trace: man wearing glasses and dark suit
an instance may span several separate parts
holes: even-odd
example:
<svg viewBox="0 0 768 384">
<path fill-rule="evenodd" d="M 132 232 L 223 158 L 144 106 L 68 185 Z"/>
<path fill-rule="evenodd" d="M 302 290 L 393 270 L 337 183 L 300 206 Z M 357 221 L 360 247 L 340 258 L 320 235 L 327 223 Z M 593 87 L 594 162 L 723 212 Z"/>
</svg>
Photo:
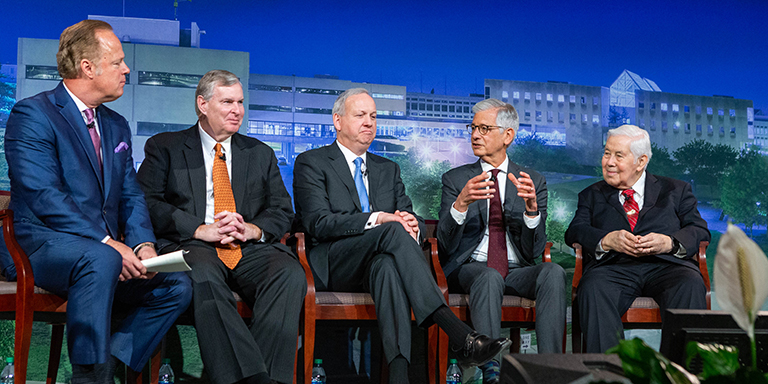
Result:
<svg viewBox="0 0 768 384">
<path fill-rule="evenodd" d="M 461 166 L 446 172 L 442 178 L 442 201 L 437 232 L 441 262 L 448 281 L 450 292 L 468 293 L 472 325 L 480 332 L 494 338 L 500 335 L 502 298 L 505 293 L 536 300 L 536 329 L 538 353 L 562 353 L 562 342 L 565 323 L 565 272 L 559 265 L 552 263 L 535 263 L 535 258 L 543 253 L 547 241 L 545 232 L 547 193 L 545 177 L 535 171 L 521 167 L 509 160 L 506 151 L 514 139 L 519 124 L 517 112 L 513 106 L 496 99 L 486 99 L 473 106 L 474 117 L 472 124 L 468 125 L 473 153 L 479 158 L 477 162 Z M 499 362 L 494 360 L 483 366 L 485 384 L 499 381 Z"/>
</svg>

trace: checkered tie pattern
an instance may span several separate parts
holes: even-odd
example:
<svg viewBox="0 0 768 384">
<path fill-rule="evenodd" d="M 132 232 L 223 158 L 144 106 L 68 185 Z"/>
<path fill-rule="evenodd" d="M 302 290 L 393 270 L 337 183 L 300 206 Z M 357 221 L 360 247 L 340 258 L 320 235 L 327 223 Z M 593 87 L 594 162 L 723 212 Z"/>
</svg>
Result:
<svg viewBox="0 0 768 384">
<path fill-rule="evenodd" d="M 93 145 L 94 146 L 100 169 L 103 167 L 103 163 L 101 151 L 100 146 L 100 136 L 99 136 L 95 126 L 95 112 L 92 108 L 88 108 L 83 111 L 86 118 L 86 122 Z"/>
<path fill-rule="evenodd" d="M 230 181 L 226 163 L 222 150 L 221 143 L 215 144 L 215 153 L 212 170 L 212 174 L 214 194 L 214 215 L 223 211 L 236 212 L 236 205 Z M 242 257 L 241 247 L 233 242 L 227 245 L 217 244 L 217 252 L 218 256 L 229 269 L 234 269 Z"/>
<path fill-rule="evenodd" d="M 622 194 L 625 200 L 624 199 L 623 207 L 627 215 L 628 220 L 632 231 L 633 231 L 637 222 L 639 211 L 639 207 L 633 196 L 635 192 L 633 189 L 623 190 Z"/>
<path fill-rule="evenodd" d="M 489 235 L 489 239 L 487 259 L 487 266 L 497 270 L 504 279 L 508 273 L 508 260 L 505 231 L 503 220 L 503 213 L 498 185 L 504 180 L 498 181 L 499 169 L 493 169 L 491 172 L 496 185 L 493 187 L 497 190 L 489 201 L 489 216 L 488 221 Z"/>
</svg>

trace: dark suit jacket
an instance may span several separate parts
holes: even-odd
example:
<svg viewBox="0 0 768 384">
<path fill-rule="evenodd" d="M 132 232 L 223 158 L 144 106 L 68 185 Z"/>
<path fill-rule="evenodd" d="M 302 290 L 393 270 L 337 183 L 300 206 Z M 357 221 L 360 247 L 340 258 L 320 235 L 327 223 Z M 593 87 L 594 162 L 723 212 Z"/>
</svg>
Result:
<svg viewBox="0 0 768 384">
<path fill-rule="evenodd" d="M 363 213 L 353 178 L 348 165 L 336 142 L 329 145 L 302 153 L 296 159 L 294 169 L 294 180 L 293 184 L 297 215 L 304 229 L 312 240 L 313 247 L 310 252 L 310 263 L 317 279 L 327 288 L 329 272 L 328 249 L 331 243 L 348 237 L 362 234 L 370 213 Z M 387 159 L 368 152 L 367 157 L 369 203 L 371 207 L 371 212 L 380 211 L 392 213 L 396 210 L 413 212 L 411 199 L 405 194 L 405 188 L 401 179 L 399 165 Z M 420 233 L 425 233 L 426 228 L 422 218 L 416 216 L 419 221 Z"/>
<path fill-rule="evenodd" d="M 46 241 L 60 236 L 62 232 L 100 241 L 108 235 L 117 240 L 123 235 L 125 244 L 132 248 L 142 242 L 155 242 L 144 196 L 136 180 L 132 156 L 130 128 L 126 120 L 103 104 L 95 109 L 100 131 L 103 160 L 103 174 L 100 170 L 88 129 L 74 101 L 61 83 L 54 90 L 41 93 L 16 103 L 8 120 L 5 138 L 5 148 L 11 182 L 11 208 L 14 212 L 16 238 L 27 253 L 31 253 Z"/>
<path fill-rule="evenodd" d="M 451 207 L 467 182 L 467 181 L 483 172 L 479 159 L 476 163 L 461 166 L 446 172 L 442 177 L 442 197 L 437 234 L 441 262 L 446 276 L 450 275 L 456 268 L 468 260 L 483 238 L 488 219 L 487 200 L 479 200 L 469 205 L 466 218 L 462 226 L 456 222 L 450 212 Z M 537 204 L 542 218 L 536 229 L 530 229 L 526 226 L 522 217 L 525 211 L 525 201 L 517 195 L 517 189 L 507 177 L 504 204 L 504 225 L 516 253 L 520 257 L 523 264 L 533 265 L 535 256 L 543 254 L 546 244 L 547 190 L 545 177 L 533 170 L 521 167 L 509 160 L 508 172 L 519 178 L 521 170 L 531 175 L 537 194 Z"/>
<path fill-rule="evenodd" d="M 599 261 L 595 259 L 595 251 L 601 239 L 610 232 L 623 229 L 638 235 L 644 235 L 653 232 L 675 237 L 685 248 L 688 255 L 682 259 L 670 254 L 655 255 L 659 258 L 700 270 L 691 257 L 698 252 L 699 242 L 711 240 L 706 221 L 702 219 L 697 209 L 697 201 L 688 183 L 678 180 L 646 173 L 644 204 L 639 214 L 635 228 L 632 232 L 625 212 L 619 201 L 619 190 L 609 185 L 603 180 L 588 187 L 579 194 L 577 211 L 565 234 L 565 242 L 570 245 L 577 243 L 582 244 L 584 259 L 584 273 L 594 266 L 604 263 L 620 254 L 612 251 L 602 257 Z"/>
<path fill-rule="evenodd" d="M 159 248 L 172 244 L 179 244 L 192 239 L 196 228 L 205 223 L 206 195 L 206 172 L 201 141 L 197 125 L 183 131 L 161 133 L 150 138 L 145 145 L 145 158 L 139 170 L 139 181 L 145 193 L 158 242 Z M 232 187 L 238 213 L 247 221 L 261 228 L 265 233 L 265 243 L 276 243 L 289 229 L 294 216 L 289 196 L 284 186 L 273 150 L 259 140 L 235 133 L 232 137 L 231 147 L 232 165 Z M 289 252 L 281 244 L 274 244 Z M 254 245 L 262 244 L 251 241 Z"/>
</svg>

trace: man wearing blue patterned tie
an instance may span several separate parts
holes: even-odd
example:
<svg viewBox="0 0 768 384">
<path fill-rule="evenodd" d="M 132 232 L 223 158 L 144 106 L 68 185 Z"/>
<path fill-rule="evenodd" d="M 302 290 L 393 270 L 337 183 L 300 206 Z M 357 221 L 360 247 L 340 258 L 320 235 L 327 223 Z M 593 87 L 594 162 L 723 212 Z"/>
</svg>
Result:
<svg viewBox="0 0 768 384">
<path fill-rule="evenodd" d="M 411 200 L 406 196 L 398 165 L 390 160 L 367 152 L 376 134 L 376 104 L 366 89 L 356 87 L 341 94 L 333 106 L 333 121 L 338 135 L 335 143 L 305 152 L 296 158 L 294 170 L 294 196 L 297 215 L 311 240 L 309 258 L 318 288 L 339 291 L 369 291 L 374 299 L 385 354 L 390 370 L 390 383 L 408 383 L 407 369 L 410 360 L 411 308 L 418 325 L 427 326 L 436 323 L 448 334 L 451 345 L 465 365 L 484 364 L 509 343 L 507 339 L 494 339 L 478 334 L 454 316 L 446 305 L 441 292 L 434 281 L 420 245 L 425 229 L 423 220 L 412 213 Z"/>
</svg>

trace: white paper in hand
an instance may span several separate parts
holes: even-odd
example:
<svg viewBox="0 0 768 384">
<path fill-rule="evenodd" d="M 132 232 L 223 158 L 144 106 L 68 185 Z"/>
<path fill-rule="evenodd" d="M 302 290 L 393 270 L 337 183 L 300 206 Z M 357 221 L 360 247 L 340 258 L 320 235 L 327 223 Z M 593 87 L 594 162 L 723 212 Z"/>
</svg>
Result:
<svg viewBox="0 0 768 384">
<path fill-rule="evenodd" d="M 147 268 L 147 272 L 179 272 L 192 270 L 191 269 L 185 260 L 184 255 L 189 251 L 179 250 L 142 261 L 142 264 Z"/>
</svg>

